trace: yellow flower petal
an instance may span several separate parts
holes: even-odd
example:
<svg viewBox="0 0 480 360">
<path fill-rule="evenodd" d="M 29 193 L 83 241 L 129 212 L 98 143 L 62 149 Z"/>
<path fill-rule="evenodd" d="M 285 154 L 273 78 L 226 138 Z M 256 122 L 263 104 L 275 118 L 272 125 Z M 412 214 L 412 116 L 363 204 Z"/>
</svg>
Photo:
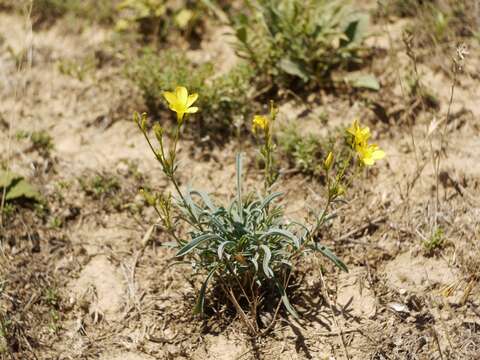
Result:
<svg viewBox="0 0 480 360">
<path fill-rule="evenodd" d="M 170 109 L 177 113 L 177 120 L 182 123 L 185 113 L 195 113 L 200 109 L 197 107 L 190 107 L 198 98 L 198 94 L 194 94 L 188 95 L 188 90 L 182 86 L 177 86 L 174 92 L 165 91 L 163 95 L 167 101 Z"/>
<path fill-rule="evenodd" d="M 268 127 L 269 121 L 267 117 L 260 115 L 255 115 L 252 122 L 252 130 L 255 134 L 259 129 L 264 130 Z"/>
<path fill-rule="evenodd" d="M 374 150 L 372 154 L 372 159 L 375 160 L 380 160 L 384 158 L 386 154 L 385 153 L 383 150 Z"/>
<path fill-rule="evenodd" d="M 176 87 L 175 91 L 177 100 L 179 105 L 187 107 L 188 95 L 188 91 L 185 87 L 181 86 L 177 87 Z"/>
<path fill-rule="evenodd" d="M 199 108 L 197 107 L 189 107 L 186 111 L 186 113 L 194 113 L 198 112 Z"/>
<path fill-rule="evenodd" d="M 196 93 L 192 93 L 194 94 L 188 95 L 186 106 L 189 107 L 198 99 L 198 94 Z"/>
<path fill-rule="evenodd" d="M 351 140 L 350 140 L 352 148 L 354 148 L 357 150 L 358 147 L 366 146 L 371 135 L 368 127 L 363 127 L 359 124 L 358 120 L 354 120 L 351 126 L 348 128 L 346 130 L 349 135 L 351 135 Z"/>
<path fill-rule="evenodd" d="M 173 92 L 165 91 L 163 94 L 164 98 L 166 99 L 169 104 L 173 104 L 177 102 L 176 101 L 177 97 L 176 96 Z"/>
</svg>

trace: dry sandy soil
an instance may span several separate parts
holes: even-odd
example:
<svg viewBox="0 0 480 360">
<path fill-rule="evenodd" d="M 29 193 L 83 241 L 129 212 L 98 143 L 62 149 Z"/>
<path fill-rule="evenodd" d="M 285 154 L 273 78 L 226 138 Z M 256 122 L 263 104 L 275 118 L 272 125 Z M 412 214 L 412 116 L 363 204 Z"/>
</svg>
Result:
<svg viewBox="0 0 480 360">
<path fill-rule="evenodd" d="M 0 359 L 99 359 L 103 360 L 214 359 L 480 359 L 480 225 L 480 160 L 479 51 L 472 42 L 454 91 L 450 120 L 445 124 L 453 78 L 440 67 L 425 62 L 418 65 L 423 83 L 438 96 L 439 109 L 423 108 L 406 97 L 401 79 L 412 67 L 401 40 L 402 21 L 377 28 L 379 34 L 368 40 L 377 53 L 370 66 L 382 83 L 382 91 L 360 97 L 338 96 L 326 93 L 313 94 L 305 104 L 289 100 L 280 106 L 281 122 L 299 122 L 304 133 L 322 134 L 358 116 L 374 130 L 374 136 L 388 157 L 354 184 L 338 217 L 322 240 L 344 259 L 351 272 L 342 274 L 314 254 L 305 258 L 293 298 L 302 318 L 299 323 L 284 314 L 271 333 L 263 338 L 249 338 L 241 321 L 219 305 L 202 319 L 191 312 L 200 283 L 187 264 L 172 266 L 174 252 L 158 245 L 168 240 L 164 233 L 154 231 L 149 240 L 144 237 L 156 219 L 137 194 L 142 183 L 162 190 L 167 184 L 130 115 L 135 110 L 144 110 L 138 91 L 124 76 L 116 58 L 88 70 L 83 81 L 59 72 L 60 61 L 81 59 L 102 50 L 112 34 L 106 29 L 92 26 L 83 31 L 66 31 L 62 21 L 47 29 L 31 33 L 24 18 L 0 13 L 0 160 L 38 186 L 49 203 L 49 210 L 40 216 L 32 209 L 20 209 L 11 222 L 3 225 L 0 235 L 0 309 L 10 317 L 8 341 L 0 337 Z M 181 179 L 224 199 L 232 194 L 228 185 L 234 175 L 234 153 L 242 149 L 248 157 L 248 187 L 261 187 L 261 172 L 255 167 L 255 149 L 250 142 L 231 141 L 225 145 L 208 148 L 188 139 L 181 142 Z M 281 178 L 279 189 L 285 192 L 284 201 L 288 201 L 288 216 L 301 219 L 310 205 L 321 203 L 321 181 L 295 174 Z M 21 131 L 46 130 L 53 137 L 54 149 L 47 155 L 31 147 L 28 140 L 15 137 Z M 215 36 L 203 40 L 202 51 L 219 52 L 222 63 L 231 58 L 231 51 Z M 98 175 L 118 180 L 112 188 L 101 194 L 92 193 L 84 183 Z M 437 184 L 431 159 L 444 127 L 446 132 L 440 180 Z M 424 248 L 435 220 L 444 231 L 443 244 L 430 253 Z M 26 50 L 29 63 L 19 71 L 14 55 Z M 317 271 L 322 266 L 328 270 L 324 290 Z M 318 120 L 320 114 L 328 114 L 327 126 Z M 436 185 L 438 188 L 440 208 L 435 209 Z"/>
</svg>

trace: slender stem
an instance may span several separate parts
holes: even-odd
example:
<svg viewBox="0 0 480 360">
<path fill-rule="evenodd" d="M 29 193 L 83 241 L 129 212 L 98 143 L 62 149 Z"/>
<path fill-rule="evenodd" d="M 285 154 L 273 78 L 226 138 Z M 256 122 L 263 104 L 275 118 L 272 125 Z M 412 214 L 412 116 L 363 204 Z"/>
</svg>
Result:
<svg viewBox="0 0 480 360">
<path fill-rule="evenodd" d="M 237 311 L 239 313 L 246 324 L 252 331 L 253 334 L 256 334 L 257 332 L 256 328 L 252 325 L 252 323 L 248 318 L 236 299 L 231 288 L 232 287 L 227 286 L 227 285 L 221 276 L 219 276 L 222 288 L 229 299 L 230 299 Z"/>
<path fill-rule="evenodd" d="M 226 262 L 229 272 L 233 275 L 237 282 L 243 294 L 246 298 L 249 304 L 251 304 L 251 301 L 246 292 L 240 281 L 240 280 L 233 270 L 229 261 L 227 260 Z"/>
</svg>

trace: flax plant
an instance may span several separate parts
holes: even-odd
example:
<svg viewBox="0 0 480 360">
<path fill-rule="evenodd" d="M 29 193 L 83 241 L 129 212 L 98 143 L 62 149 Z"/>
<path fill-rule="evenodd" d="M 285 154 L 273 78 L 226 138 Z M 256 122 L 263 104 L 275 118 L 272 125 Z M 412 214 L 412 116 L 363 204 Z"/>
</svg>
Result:
<svg viewBox="0 0 480 360">
<path fill-rule="evenodd" d="M 330 213 L 331 207 L 344 193 L 344 188 L 349 185 L 345 175 L 350 167 L 360 168 L 364 165 L 371 166 L 380 156 L 371 161 L 363 161 L 372 156 L 361 152 L 368 148 L 369 129 L 358 126 L 358 130 L 349 136 L 353 146 L 348 157 L 337 165 L 333 151 L 322 161 L 328 182 L 325 206 L 315 217 L 314 224 L 304 224 L 286 219 L 284 215 L 284 206 L 278 203 L 283 194 L 271 191 L 272 185 L 278 178 L 274 163 L 275 146 L 272 133 L 277 111 L 272 102 L 269 116 L 258 115 L 253 118 L 252 131 L 263 140 L 260 151 L 265 161 L 265 193 L 245 192 L 243 185 L 243 154 L 236 154 L 236 167 L 235 196 L 229 204 L 220 204 L 210 198 L 208 194 L 191 188 L 181 189 L 178 179 L 177 144 L 188 115 L 200 110 L 193 105 L 198 98 L 197 94 L 189 94 L 185 87 L 177 87 L 175 91 L 163 93 L 170 109 L 177 114 L 176 124 L 167 145 L 166 132 L 158 123 L 152 128 L 159 146 L 156 148 L 150 139 L 146 127 L 146 114 L 134 113 L 134 119 L 159 163 L 164 174 L 174 187 L 176 195 L 151 193 L 143 190 L 146 202 L 154 207 L 166 232 L 174 238 L 177 251 L 176 257 L 189 259 L 195 271 L 205 275 L 195 306 L 195 313 L 204 313 L 207 288 L 210 281 L 224 293 L 246 325 L 249 332 L 255 335 L 263 334 L 272 329 L 282 305 L 291 316 L 298 318 L 298 314 L 288 297 L 288 290 L 292 275 L 304 255 L 311 252 L 318 252 L 334 263 L 340 270 L 348 271 L 346 265 L 329 249 L 318 241 L 318 235 L 325 224 L 333 219 L 334 215 Z M 262 324 L 260 315 L 274 299 L 278 299 L 272 321 L 268 324 Z M 188 234 L 182 234 L 178 232 L 179 220 L 188 224 Z M 356 156 L 360 161 L 353 161 Z"/>
</svg>

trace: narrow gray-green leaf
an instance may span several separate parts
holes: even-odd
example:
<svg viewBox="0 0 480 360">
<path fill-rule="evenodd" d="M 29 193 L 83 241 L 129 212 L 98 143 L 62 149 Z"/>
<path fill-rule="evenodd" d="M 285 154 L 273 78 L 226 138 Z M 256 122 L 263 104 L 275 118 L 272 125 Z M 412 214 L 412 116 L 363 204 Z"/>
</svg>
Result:
<svg viewBox="0 0 480 360">
<path fill-rule="evenodd" d="M 208 274 L 206 279 L 202 285 L 197 301 L 196 305 L 194 309 L 194 313 L 197 314 L 203 313 L 204 310 L 205 296 L 206 291 L 209 280 L 216 270 L 216 268 L 213 268 Z"/>
<path fill-rule="evenodd" d="M 275 192 L 265 197 L 265 198 L 262 202 L 260 208 L 262 209 L 269 205 L 272 201 L 279 197 L 283 195 L 283 193 L 279 192 Z"/>
<path fill-rule="evenodd" d="M 276 279 L 275 278 L 275 282 L 281 296 L 281 299 L 286 309 L 294 318 L 299 319 L 299 318 L 298 314 L 291 304 L 289 300 L 285 290 L 282 284 Z"/>
<path fill-rule="evenodd" d="M 258 258 L 259 256 L 257 252 L 254 257 L 250 260 L 252 263 L 254 267 L 256 272 L 258 272 Z"/>
<path fill-rule="evenodd" d="M 295 235 L 290 232 L 286 230 L 277 228 L 274 228 L 269 230 L 262 235 L 260 239 L 262 239 L 266 238 L 270 236 L 281 236 L 290 240 L 294 243 L 295 247 L 298 248 L 300 247 L 300 240 Z"/>
<path fill-rule="evenodd" d="M 212 211 L 215 211 L 216 209 L 216 208 L 210 198 L 205 192 L 197 190 L 191 190 L 191 194 L 194 194 L 200 196 L 205 205 Z"/>
<path fill-rule="evenodd" d="M 330 249 L 325 246 L 317 244 L 315 244 L 314 249 L 318 251 L 328 258 L 330 260 L 338 267 L 346 272 L 348 272 L 348 268 L 347 267 Z"/>
<path fill-rule="evenodd" d="M 241 221 L 243 221 L 243 213 L 242 192 L 242 155 L 241 153 L 237 153 L 236 158 L 236 169 L 237 191 L 237 204 L 238 214 L 240 218 Z"/>
<path fill-rule="evenodd" d="M 219 246 L 217 250 L 218 257 L 221 261 L 223 256 L 225 246 L 229 243 L 235 244 L 231 241 L 223 241 Z"/>
<path fill-rule="evenodd" d="M 180 257 L 185 255 L 190 252 L 198 246 L 203 242 L 207 240 L 215 239 L 216 238 L 222 240 L 224 240 L 222 238 L 215 234 L 203 234 L 195 238 L 189 243 L 182 248 L 176 255 L 176 257 Z"/>
<path fill-rule="evenodd" d="M 271 258 L 271 252 L 269 248 L 265 245 L 260 245 L 264 252 L 263 263 L 262 263 L 265 276 L 267 276 L 267 278 L 272 278 L 274 275 L 272 270 L 269 266 L 269 265 Z"/>
</svg>

